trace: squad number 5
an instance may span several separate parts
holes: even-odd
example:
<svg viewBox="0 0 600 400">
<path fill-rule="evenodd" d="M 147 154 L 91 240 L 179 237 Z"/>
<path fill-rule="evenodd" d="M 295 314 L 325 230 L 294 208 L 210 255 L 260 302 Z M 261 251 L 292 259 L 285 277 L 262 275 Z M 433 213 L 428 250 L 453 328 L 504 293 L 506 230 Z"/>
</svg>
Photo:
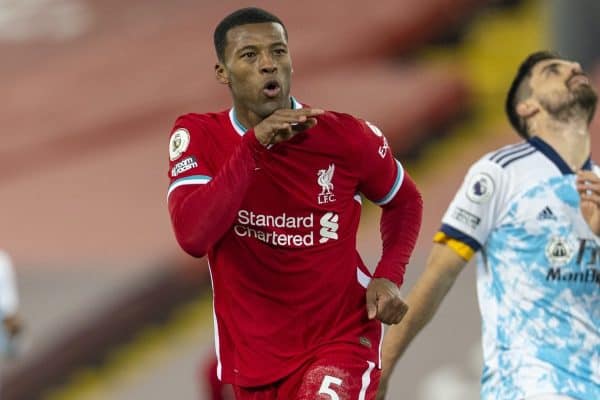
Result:
<svg viewBox="0 0 600 400">
<path fill-rule="evenodd" d="M 338 378 L 332 376 L 326 375 L 323 380 L 318 393 L 321 394 L 325 394 L 329 396 L 333 400 L 339 400 L 339 396 L 329 385 L 335 385 L 339 386 L 342 384 L 342 380 Z"/>
</svg>

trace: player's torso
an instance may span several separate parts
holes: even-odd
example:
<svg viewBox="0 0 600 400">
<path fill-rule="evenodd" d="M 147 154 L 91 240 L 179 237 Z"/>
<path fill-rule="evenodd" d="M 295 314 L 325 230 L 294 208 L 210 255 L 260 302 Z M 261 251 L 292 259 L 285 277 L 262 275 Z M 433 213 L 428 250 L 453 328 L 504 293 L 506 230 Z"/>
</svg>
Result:
<svg viewBox="0 0 600 400">
<path fill-rule="evenodd" d="M 491 233 L 483 249 L 478 281 L 482 316 L 484 320 L 484 344 L 488 366 L 495 365 L 496 373 L 506 375 L 503 381 L 484 386 L 493 392 L 504 385 L 512 390 L 516 387 L 534 391 L 544 387 L 552 392 L 558 386 L 581 385 L 595 380 L 600 385 L 599 357 L 600 353 L 600 242 L 589 229 L 579 210 L 579 196 L 575 188 L 575 175 L 561 173 L 549 164 L 545 168 L 538 165 L 530 175 L 522 169 L 509 171 L 510 180 L 514 182 L 503 213 Z M 583 381 L 573 380 L 574 375 L 580 377 Z M 540 158 L 539 163 L 548 162 Z"/>
<path fill-rule="evenodd" d="M 331 245 L 353 237 L 360 212 L 360 197 L 357 192 L 357 177 L 352 167 L 352 160 L 345 149 L 342 132 L 344 127 L 331 123 L 322 123 L 307 132 L 299 134 L 287 141 L 275 145 L 258 161 L 250 185 L 239 210 L 229 238 L 235 237 L 251 246 L 255 244 L 266 245 L 275 249 L 317 250 L 320 246 Z M 214 137 L 213 169 L 218 170 L 226 162 L 239 143 L 244 132 L 233 128 L 229 120 L 221 119 L 223 137 Z"/>
<path fill-rule="evenodd" d="M 597 296 L 600 288 L 600 241 L 591 231 L 582 216 L 579 207 L 579 196 L 575 188 L 575 175 L 561 175 L 543 179 L 515 194 L 507 208 L 507 212 L 499 222 L 498 226 L 492 231 L 485 248 L 489 263 L 496 266 L 498 279 L 522 283 L 530 286 L 531 290 L 541 289 L 547 296 L 555 297 L 567 291 L 578 297 Z"/>
<path fill-rule="evenodd" d="M 322 307 L 324 297 L 322 292 L 327 285 L 333 290 L 347 290 L 349 285 L 357 285 L 357 269 L 362 262 L 357 254 L 355 239 L 361 210 L 360 197 L 357 192 L 358 179 L 343 136 L 350 134 L 338 120 L 325 116 L 316 127 L 289 140 L 272 146 L 257 162 L 250 184 L 231 227 L 209 254 L 217 280 L 224 276 L 235 276 L 227 279 L 226 285 L 248 289 L 260 296 L 265 287 L 272 291 L 272 297 L 283 306 L 291 304 L 303 305 L 306 309 Z M 229 160 L 245 133 L 229 113 L 221 115 L 211 128 L 212 134 L 203 139 L 211 156 L 211 168 L 213 175 Z"/>
</svg>

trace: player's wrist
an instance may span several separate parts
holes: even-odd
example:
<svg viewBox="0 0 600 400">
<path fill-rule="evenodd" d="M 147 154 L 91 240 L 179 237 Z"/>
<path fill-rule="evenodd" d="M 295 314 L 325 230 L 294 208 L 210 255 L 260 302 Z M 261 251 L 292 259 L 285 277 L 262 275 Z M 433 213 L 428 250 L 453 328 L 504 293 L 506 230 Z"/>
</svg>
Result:
<svg viewBox="0 0 600 400">
<path fill-rule="evenodd" d="M 402 285 L 404 279 L 405 265 L 395 265 L 380 263 L 377 267 L 373 276 L 374 279 L 381 278 L 386 279 L 390 281 L 399 287 Z"/>
</svg>

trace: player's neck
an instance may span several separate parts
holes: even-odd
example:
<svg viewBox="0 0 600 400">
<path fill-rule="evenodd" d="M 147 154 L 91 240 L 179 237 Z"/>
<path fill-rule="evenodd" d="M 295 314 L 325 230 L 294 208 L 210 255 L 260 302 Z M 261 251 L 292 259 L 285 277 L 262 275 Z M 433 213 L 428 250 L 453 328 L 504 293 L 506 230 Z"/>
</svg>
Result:
<svg viewBox="0 0 600 400">
<path fill-rule="evenodd" d="M 257 115 L 249 110 L 243 108 L 234 106 L 234 116 L 238 123 L 241 124 L 245 131 L 252 128 L 262 121 L 263 118 L 261 118 Z"/>
<path fill-rule="evenodd" d="M 258 124 L 266 118 L 259 115 L 248 108 L 238 104 L 234 100 L 234 116 L 238 123 L 240 124 L 247 130 L 252 128 Z M 287 104 L 279 108 L 293 108 L 292 98 L 288 96 Z"/>
<path fill-rule="evenodd" d="M 564 122 L 550 119 L 538 124 L 536 131 L 536 135 L 549 144 L 575 172 L 582 167 L 590 155 L 591 145 L 588 123 L 587 119 L 579 118 Z"/>
</svg>

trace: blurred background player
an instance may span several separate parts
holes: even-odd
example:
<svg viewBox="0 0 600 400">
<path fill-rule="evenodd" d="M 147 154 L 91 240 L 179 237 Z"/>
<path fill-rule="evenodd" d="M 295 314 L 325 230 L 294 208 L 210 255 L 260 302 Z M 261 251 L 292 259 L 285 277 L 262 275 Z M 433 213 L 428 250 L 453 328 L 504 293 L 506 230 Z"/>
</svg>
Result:
<svg viewBox="0 0 600 400">
<path fill-rule="evenodd" d="M 10 256 L 5 252 L 0 250 L 0 319 L 2 323 L 0 333 L 0 351 L 4 357 L 10 357 L 14 356 L 15 346 L 14 341 L 21 330 L 21 321 L 18 312 L 18 294 L 14 270 Z"/>
<path fill-rule="evenodd" d="M 14 358 L 17 354 L 16 340 L 21 331 L 22 327 L 20 318 L 18 314 L 18 295 L 14 271 L 11 259 L 6 252 L 0 250 L 0 359 L 7 360 Z"/>
<path fill-rule="evenodd" d="M 590 157 L 591 140 L 589 126 L 596 109 L 597 95 L 579 64 L 548 52 L 536 52 L 523 61 L 514 79 L 506 100 L 506 112 L 513 127 L 525 141 L 488 153 L 471 167 L 462 185 L 444 216 L 425 270 L 408 296 L 409 311 L 402 323 L 389 329 L 383 347 L 384 369 L 379 398 L 384 397 L 388 380 L 394 366 L 411 341 L 430 320 L 467 261 L 478 251 L 478 296 L 483 325 L 483 345 L 484 359 L 481 399 L 573 399 L 600 399 L 600 370 L 597 365 L 600 346 L 600 271 L 597 260 L 600 243 L 600 213 L 598 209 L 598 167 L 592 164 Z"/>
<path fill-rule="evenodd" d="M 290 96 L 292 65 L 287 43 L 287 31 L 278 17 L 258 8 L 244 8 L 229 15 L 219 23 L 213 37 L 218 60 L 215 67 L 216 79 L 230 89 L 234 108 L 217 113 L 184 115 L 175 122 L 169 145 L 171 182 L 168 192 L 169 209 L 176 237 L 183 250 L 198 258 L 208 253 L 214 293 L 217 369 L 219 379 L 233 384 L 237 399 L 312 399 L 322 393 L 334 398 L 358 397 L 374 399 L 379 378 L 379 349 L 383 329 L 379 321 L 390 324 L 398 323 L 406 311 L 397 286 L 402 284 L 405 267 L 414 247 L 420 226 L 422 207 L 421 196 L 399 161 L 395 160 L 381 131 L 373 125 L 349 115 L 309 108 Z M 372 276 L 356 251 L 356 235 L 362 202 L 360 193 L 382 207 L 381 227 L 383 254 Z"/>
</svg>

